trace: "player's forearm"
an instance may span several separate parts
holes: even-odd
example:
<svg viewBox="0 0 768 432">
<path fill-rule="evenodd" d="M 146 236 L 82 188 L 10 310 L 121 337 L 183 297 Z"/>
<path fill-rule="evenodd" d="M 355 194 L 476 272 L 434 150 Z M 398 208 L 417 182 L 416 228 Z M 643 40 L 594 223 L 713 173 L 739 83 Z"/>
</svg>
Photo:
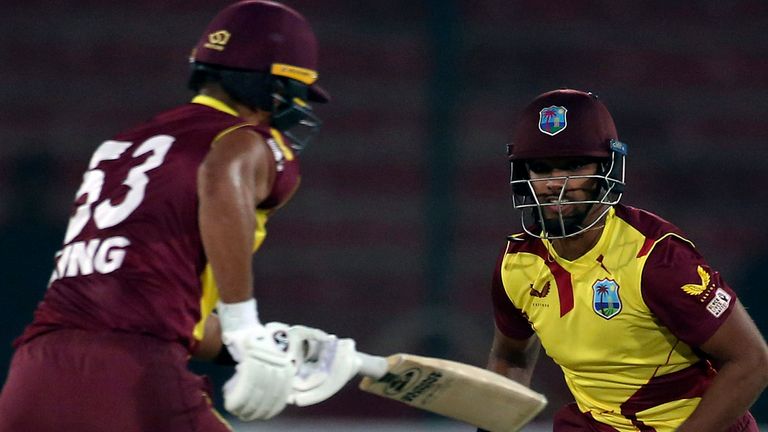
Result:
<svg viewBox="0 0 768 432">
<path fill-rule="evenodd" d="M 712 384 L 703 396 L 699 406 L 677 431 L 682 432 L 723 432 L 743 415 L 766 387 L 768 383 L 768 373 L 763 366 L 749 362 L 738 363 L 730 362 L 722 366 Z"/>
<path fill-rule="evenodd" d="M 253 224 L 234 218 L 222 218 L 218 221 L 203 221 L 207 218 L 201 218 L 201 228 L 204 232 L 203 239 L 208 260 L 212 268 L 221 301 L 227 303 L 234 303 L 247 300 L 253 296 L 251 268 L 251 257 Z M 246 231 L 251 233 L 246 235 Z"/>
<path fill-rule="evenodd" d="M 524 385 L 530 387 L 533 371 L 533 367 L 521 367 L 518 365 L 512 363 L 505 359 L 496 356 L 492 353 L 489 358 L 486 368 L 500 375 L 507 377 Z"/>
<path fill-rule="evenodd" d="M 508 338 L 497 330 L 496 331 L 487 365 L 487 369 L 512 379 L 527 386 L 530 386 L 532 375 L 540 350 L 541 345 L 537 337 L 532 337 L 526 340 L 516 340 Z"/>
</svg>

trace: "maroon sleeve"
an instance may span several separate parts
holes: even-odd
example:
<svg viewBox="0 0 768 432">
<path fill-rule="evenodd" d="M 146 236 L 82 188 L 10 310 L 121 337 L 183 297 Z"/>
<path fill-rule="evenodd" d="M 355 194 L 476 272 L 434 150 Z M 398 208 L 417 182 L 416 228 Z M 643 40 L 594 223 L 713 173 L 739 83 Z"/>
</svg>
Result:
<svg viewBox="0 0 768 432">
<path fill-rule="evenodd" d="M 534 332 L 529 323 L 520 309 L 516 308 L 507 295 L 503 286 L 501 275 L 501 270 L 503 259 L 506 253 L 506 246 L 501 252 L 497 261 L 491 285 L 491 294 L 494 311 L 494 316 L 496 327 L 505 335 L 514 339 L 528 339 Z"/>
<path fill-rule="evenodd" d="M 641 287 L 643 298 L 650 309 L 671 332 L 686 343 L 694 347 L 699 347 L 711 337 L 730 314 L 736 302 L 736 294 L 722 279 L 719 273 L 710 268 L 703 258 L 692 245 L 673 235 L 659 242 L 652 251 L 643 269 Z"/>
<path fill-rule="evenodd" d="M 299 160 L 291 151 L 288 147 L 281 147 L 271 135 L 268 128 L 257 126 L 252 127 L 264 137 L 266 143 L 269 147 L 274 157 L 273 170 L 274 168 L 274 180 L 270 193 L 258 206 L 259 209 L 276 209 L 282 206 L 289 201 L 298 188 L 301 179 L 299 167 Z M 289 145 L 288 138 L 281 135 L 287 146 Z"/>
</svg>

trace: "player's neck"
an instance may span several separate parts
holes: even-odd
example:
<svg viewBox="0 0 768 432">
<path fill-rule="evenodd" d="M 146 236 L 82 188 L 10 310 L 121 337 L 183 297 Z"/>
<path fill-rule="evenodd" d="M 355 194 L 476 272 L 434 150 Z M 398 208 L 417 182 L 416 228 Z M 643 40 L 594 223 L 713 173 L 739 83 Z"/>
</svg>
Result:
<svg viewBox="0 0 768 432">
<path fill-rule="evenodd" d="M 604 225 L 598 225 L 582 233 L 572 237 L 551 240 L 551 244 L 558 256 L 569 261 L 576 260 L 585 254 L 597 244 L 604 229 Z"/>
</svg>

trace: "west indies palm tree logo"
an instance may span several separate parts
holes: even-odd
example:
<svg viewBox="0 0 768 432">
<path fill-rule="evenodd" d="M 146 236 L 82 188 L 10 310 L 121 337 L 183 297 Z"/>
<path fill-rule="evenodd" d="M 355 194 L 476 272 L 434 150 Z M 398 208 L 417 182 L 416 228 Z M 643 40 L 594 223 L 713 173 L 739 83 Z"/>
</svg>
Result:
<svg viewBox="0 0 768 432">
<path fill-rule="evenodd" d="M 538 126 L 540 131 L 551 136 L 553 136 L 562 131 L 567 127 L 567 120 L 566 116 L 567 110 L 565 107 L 553 105 L 542 109 L 539 114 L 539 124 Z"/>
<path fill-rule="evenodd" d="M 619 286 L 614 280 L 608 279 L 603 279 L 595 282 L 592 287 L 593 291 L 593 309 L 597 314 L 606 319 L 610 319 L 618 314 L 622 308 L 622 304 L 619 295 Z"/>
</svg>

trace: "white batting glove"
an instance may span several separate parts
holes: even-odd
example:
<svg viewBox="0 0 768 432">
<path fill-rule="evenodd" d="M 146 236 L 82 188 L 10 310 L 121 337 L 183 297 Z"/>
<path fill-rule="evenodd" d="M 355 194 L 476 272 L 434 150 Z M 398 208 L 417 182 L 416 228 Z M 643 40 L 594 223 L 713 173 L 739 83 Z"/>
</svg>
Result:
<svg viewBox="0 0 768 432">
<path fill-rule="evenodd" d="M 361 366 L 361 362 L 356 353 L 354 339 L 341 339 L 317 329 L 301 326 L 292 326 L 289 331 L 291 339 L 303 340 L 305 354 L 299 364 L 298 370 L 292 384 L 293 389 L 288 401 L 298 406 L 305 406 L 322 402 L 337 393 L 352 378 L 357 374 Z"/>
<path fill-rule="evenodd" d="M 218 311 L 222 326 L 222 340 L 237 364 L 235 373 L 223 386 L 224 404 L 227 411 L 244 421 L 273 418 L 285 408 L 292 389 L 292 381 L 297 369 L 295 362 L 300 344 L 294 342 L 288 333 L 289 327 L 281 323 L 269 323 L 264 326 L 260 324 L 257 317 L 255 299 L 244 302 L 229 304 L 219 303 Z"/>
</svg>

